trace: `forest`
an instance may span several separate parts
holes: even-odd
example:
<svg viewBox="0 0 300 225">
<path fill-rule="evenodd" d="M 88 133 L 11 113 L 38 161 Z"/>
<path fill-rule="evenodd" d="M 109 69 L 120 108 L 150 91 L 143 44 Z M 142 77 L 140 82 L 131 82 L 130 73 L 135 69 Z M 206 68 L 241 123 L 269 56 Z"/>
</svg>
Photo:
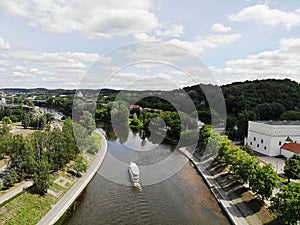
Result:
<svg viewBox="0 0 300 225">
<path fill-rule="evenodd" d="M 247 134 L 248 124 L 248 120 L 300 120 L 300 86 L 297 82 L 287 79 L 282 80 L 270 79 L 265 80 L 260 80 L 240 82 L 225 85 L 220 87 L 222 91 L 226 105 L 226 134 L 230 139 L 242 141 Z M 170 91 L 146 91 L 141 93 L 145 96 L 153 96 L 140 99 L 141 92 L 133 91 L 127 91 L 122 96 L 122 100 L 133 103 L 136 98 L 135 104 L 139 106 L 173 112 L 176 111 L 186 111 L 186 107 L 184 102 L 178 100 L 184 90 L 192 100 L 195 106 L 197 112 L 192 111 L 187 113 L 191 115 L 197 113 L 198 119 L 207 124 L 211 124 L 212 118 L 219 118 L 218 110 L 210 107 L 204 92 L 212 96 L 219 94 L 218 90 L 219 86 L 200 84 L 182 89 Z M 99 93 L 96 109 L 96 119 L 105 120 L 110 120 L 109 116 L 107 112 L 107 107 L 103 107 L 102 104 L 107 104 L 116 98 L 118 91 L 112 92 Z"/>
</svg>

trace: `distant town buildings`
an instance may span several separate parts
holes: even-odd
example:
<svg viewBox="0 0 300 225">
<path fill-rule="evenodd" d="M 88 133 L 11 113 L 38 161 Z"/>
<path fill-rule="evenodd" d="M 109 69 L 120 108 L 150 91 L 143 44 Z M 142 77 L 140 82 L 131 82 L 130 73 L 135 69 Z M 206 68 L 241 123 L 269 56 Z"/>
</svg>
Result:
<svg viewBox="0 0 300 225">
<path fill-rule="evenodd" d="M 81 98 L 83 98 L 83 93 L 81 91 L 77 91 L 79 92 L 76 92 L 76 97 Z"/>
<path fill-rule="evenodd" d="M 248 128 L 248 136 L 246 142 L 254 151 L 270 156 L 274 156 L 283 155 L 288 158 L 294 154 L 299 154 L 300 144 L 296 143 L 300 141 L 300 121 L 249 121 Z"/>
</svg>

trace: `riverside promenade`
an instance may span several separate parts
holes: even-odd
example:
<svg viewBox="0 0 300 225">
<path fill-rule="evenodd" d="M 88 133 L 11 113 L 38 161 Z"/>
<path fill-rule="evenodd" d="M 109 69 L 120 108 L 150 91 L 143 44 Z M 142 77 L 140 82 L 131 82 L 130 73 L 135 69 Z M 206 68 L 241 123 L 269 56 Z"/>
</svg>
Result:
<svg viewBox="0 0 300 225">
<path fill-rule="evenodd" d="M 60 218 L 67 210 L 78 197 L 86 187 L 95 175 L 100 167 L 105 157 L 107 150 L 107 142 L 105 136 L 98 130 L 95 131 L 100 135 L 101 139 L 101 147 L 96 157 L 88 170 L 72 187 L 52 208 L 39 222 L 38 225 L 51 225 L 56 223 Z"/>
<path fill-rule="evenodd" d="M 215 197 L 221 206 L 228 217 L 232 224 L 237 225 L 247 225 L 249 224 L 243 216 L 239 210 L 232 202 L 225 191 L 224 191 L 206 169 L 205 165 L 204 167 L 205 162 L 200 162 L 194 155 L 185 149 L 187 148 L 179 148 L 180 152 L 184 154 L 195 166 L 199 173 L 200 173 L 212 192 Z"/>
</svg>

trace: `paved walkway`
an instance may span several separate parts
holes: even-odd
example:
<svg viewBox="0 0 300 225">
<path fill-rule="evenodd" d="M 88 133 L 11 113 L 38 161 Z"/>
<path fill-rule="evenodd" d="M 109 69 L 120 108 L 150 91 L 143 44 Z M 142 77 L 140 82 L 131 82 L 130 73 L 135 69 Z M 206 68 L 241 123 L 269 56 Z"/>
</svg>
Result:
<svg viewBox="0 0 300 225">
<path fill-rule="evenodd" d="M 265 163 L 269 163 L 273 165 L 272 166 L 274 170 L 277 174 L 282 175 L 284 172 L 284 168 L 285 162 L 286 160 L 282 158 L 272 157 L 259 154 L 258 155 L 255 151 L 254 154 L 257 158 L 258 158 L 265 162 Z"/>
<path fill-rule="evenodd" d="M 28 181 L 26 182 L 20 186 L 7 193 L 0 197 L 0 204 L 1 204 L 6 201 L 10 199 L 15 196 L 21 192 L 22 192 L 24 187 L 29 187 L 34 184 L 33 183 L 32 181 Z"/>
<path fill-rule="evenodd" d="M 220 203 L 231 222 L 236 225 L 248 225 L 248 223 L 237 207 L 236 207 L 226 193 L 209 173 L 205 168 L 203 164 L 189 152 L 184 148 L 180 148 L 179 150 L 185 155 L 193 162 L 197 169 L 202 175 L 214 195 L 219 203 Z"/>
</svg>

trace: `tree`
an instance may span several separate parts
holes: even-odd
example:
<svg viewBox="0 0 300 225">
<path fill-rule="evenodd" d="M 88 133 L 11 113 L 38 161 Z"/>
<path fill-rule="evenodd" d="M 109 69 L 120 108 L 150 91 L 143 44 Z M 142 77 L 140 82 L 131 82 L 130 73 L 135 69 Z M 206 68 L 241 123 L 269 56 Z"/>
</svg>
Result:
<svg viewBox="0 0 300 225">
<path fill-rule="evenodd" d="M 238 125 L 238 137 L 240 141 L 243 141 L 244 138 L 247 137 L 248 127 L 248 121 L 251 120 L 256 120 L 256 113 L 254 111 L 248 110 L 243 110 L 239 115 L 238 122 L 237 127 Z"/>
<path fill-rule="evenodd" d="M 276 194 L 276 196 L 271 198 L 271 208 L 270 206 L 271 211 L 275 214 L 282 223 L 283 224 L 291 224 L 296 225 L 300 220 L 300 183 L 292 183 L 292 182 L 282 187 L 280 192 Z"/>
<path fill-rule="evenodd" d="M 252 189 L 255 193 L 260 195 L 263 199 L 268 199 L 272 194 L 273 189 L 278 187 L 278 182 L 279 178 L 278 176 L 273 169 L 271 164 L 265 164 L 265 165 L 261 167 L 257 167 L 255 172 L 252 177 L 250 181 L 250 185 Z"/>
<path fill-rule="evenodd" d="M 22 122 L 22 125 L 24 129 L 28 128 L 30 125 L 31 121 L 30 120 L 30 116 L 27 114 L 25 114 L 21 122 Z"/>
<path fill-rule="evenodd" d="M 211 155 L 217 155 L 222 145 L 222 141 L 223 141 L 221 136 L 220 133 L 214 130 L 213 129 L 209 138 L 208 143 L 206 147 L 206 152 Z"/>
<path fill-rule="evenodd" d="M 11 119 L 9 118 L 11 117 L 6 116 L 2 118 L 2 123 L 7 125 L 12 123 Z"/>
<path fill-rule="evenodd" d="M 300 155 L 298 155 L 294 154 L 292 157 L 287 160 L 286 160 L 284 168 L 284 172 L 288 178 L 288 182 L 290 182 L 290 179 L 299 179 L 300 177 Z"/>
<path fill-rule="evenodd" d="M 15 182 L 16 183 L 17 182 L 19 178 L 18 175 L 14 169 L 11 169 L 8 175 L 5 176 L 3 180 L 3 184 L 5 188 L 8 188 L 13 186 Z"/>
<path fill-rule="evenodd" d="M 55 118 L 53 114 L 49 113 L 46 113 L 43 115 L 47 124 L 50 124 L 53 120 L 54 122 Z"/>
<path fill-rule="evenodd" d="M 247 144 L 245 145 L 244 145 L 240 148 L 249 154 L 251 154 L 249 155 L 253 154 L 253 149 L 251 149 L 251 147 Z"/>
<path fill-rule="evenodd" d="M 271 103 L 266 103 L 258 104 L 256 107 L 256 111 L 258 116 L 260 120 L 267 120 L 274 119 L 278 119 L 280 116 L 285 110 L 285 106 L 279 103 L 273 102 Z"/>
<path fill-rule="evenodd" d="M 248 155 L 246 152 L 242 151 L 244 153 L 241 158 L 237 160 L 237 163 L 239 163 L 239 168 L 238 166 L 237 174 L 239 177 L 244 183 L 249 182 L 249 186 L 250 186 L 250 182 L 249 181 L 254 177 L 257 170 L 259 166 L 259 162 L 257 158 L 253 156 Z"/>
<path fill-rule="evenodd" d="M 227 152 L 231 145 L 231 141 L 229 140 L 227 136 L 222 136 L 222 140 L 219 152 L 218 153 L 218 159 L 222 159 L 222 156 L 223 158 L 225 152 Z"/>
<path fill-rule="evenodd" d="M 134 113 L 133 116 L 133 118 L 130 123 L 129 126 L 134 129 L 141 129 L 143 127 L 143 123 L 139 120 L 136 113 Z"/>
<path fill-rule="evenodd" d="M 281 115 L 281 119 L 284 120 L 300 120 L 300 112 L 298 111 L 290 110 L 285 112 Z"/>
<path fill-rule="evenodd" d="M 87 152 L 91 154 L 95 154 L 99 151 L 101 142 L 101 140 L 99 136 L 99 135 L 94 132 L 95 133 L 92 133 L 86 140 L 87 144 L 86 148 L 87 146 Z"/>
<path fill-rule="evenodd" d="M 121 101 L 115 101 L 109 104 L 111 109 L 111 120 L 114 124 L 115 125 L 128 126 L 129 112 L 129 106 L 127 102 Z"/>
<path fill-rule="evenodd" d="M 50 165 L 47 161 L 46 158 L 43 158 L 37 162 L 37 166 L 36 171 L 33 177 L 33 192 L 42 196 L 46 194 L 48 189 L 50 185 L 50 175 L 49 177 L 50 171 Z"/>
<path fill-rule="evenodd" d="M 95 121 L 91 113 L 87 111 L 83 111 L 83 115 L 80 118 L 78 124 L 85 128 L 87 132 L 89 135 L 95 130 L 96 126 Z"/>
<path fill-rule="evenodd" d="M 82 171 L 83 172 L 86 172 L 87 168 L 87 165 L 85 160 L 82 155 L 78 155 L 75 162 L 72 166 L 72 169 L 74 169 L 76 173 L 77 178 L 78 177 L 81 176 Z"/>
</svg>

